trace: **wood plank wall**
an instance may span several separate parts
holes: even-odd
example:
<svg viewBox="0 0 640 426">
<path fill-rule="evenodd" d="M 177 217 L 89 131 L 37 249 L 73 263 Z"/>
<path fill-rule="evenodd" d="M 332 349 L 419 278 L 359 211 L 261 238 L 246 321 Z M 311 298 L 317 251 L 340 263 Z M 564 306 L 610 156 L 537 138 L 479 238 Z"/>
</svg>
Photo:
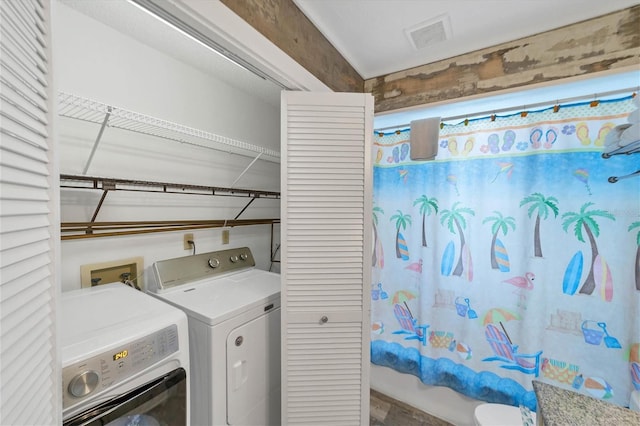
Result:
<svg viewBox="0 0 640 426">
<path fill-rule="evenodd" d="M 635 66 L 637 70 L 640 64 L 640 6 L 635 6 L 624 10 L 528 37 L 425 65 L 371 79 L 365 80 L 365 90 L 375 96 L 375 112 L 381 112 L 521 87 L 534 84 L 610 70 L 621 69 Z"/>
<path fill-rule="evenodd" d="M 227 6 L 315 76 L 335 91 L 371 92 L 375 98 L 375 112 L 382 112 L 476 95 L 524 87 L 528 85 L 608 71 L 640 68 L 640 5 L 571 25 L 444 60 L 365 80 L 353 68 L 313 25 L 291 0 L 220 0 Z"/>
<path fill-rule="evenodd" d="M 292 0 L 221 0 L 223 4 L 229 8 L 317 78 L 333 90 L 339 92 L 363 92 L 364 80 L 357 72 L 298 8 Z"/>
</svg>

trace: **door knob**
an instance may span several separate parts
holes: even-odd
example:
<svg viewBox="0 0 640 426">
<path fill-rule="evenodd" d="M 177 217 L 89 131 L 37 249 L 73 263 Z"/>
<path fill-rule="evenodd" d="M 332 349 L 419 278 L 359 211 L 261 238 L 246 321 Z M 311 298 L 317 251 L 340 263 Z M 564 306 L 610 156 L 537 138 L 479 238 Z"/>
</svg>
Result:
<svg viewBox="0 0 640 426">
<path fill-rule="evenodd" d="M 323 324 L 327 323 L 328 321 L 328 317 L 326 316 L 322 316 L 320 319 L 320 323 Z"/>
</svg>

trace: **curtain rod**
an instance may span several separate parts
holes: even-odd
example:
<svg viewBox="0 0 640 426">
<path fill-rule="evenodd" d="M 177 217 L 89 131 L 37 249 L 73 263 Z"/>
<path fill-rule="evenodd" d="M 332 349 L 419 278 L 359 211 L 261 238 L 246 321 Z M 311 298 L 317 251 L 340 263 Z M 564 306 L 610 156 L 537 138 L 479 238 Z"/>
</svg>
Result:
<svg viewBox="0 0 640 426">
<path fill-rule="evenodd" d="M 606 92 L 561 99 L 554 102 L 552 101 L 541 102 L 533 104 L 527 104 L 523 105 L 523 108 L 536 108 L 546 106 L 559 105 L 563 103 L 578 101 L 591 98 L 605 97 L 628 92 L 638 91 L 640 87 L 629 87 L 631 88 L 620 89 Z M 505 108 L 493 110 L 477 112 L 477 113 L 447 117 L 441 118 L 441 122 L 447 121 L 464 119 L 472 117 L 495 114 L 499 113 L 517 111 L 519 107 L 511 107 L 509 108 Z M 410 127 L 410 123 L 409 123 L 375 129 L 374 132 L 379 132 L 384 130 L 395 129 L 406 127 Z"/>
</svg>

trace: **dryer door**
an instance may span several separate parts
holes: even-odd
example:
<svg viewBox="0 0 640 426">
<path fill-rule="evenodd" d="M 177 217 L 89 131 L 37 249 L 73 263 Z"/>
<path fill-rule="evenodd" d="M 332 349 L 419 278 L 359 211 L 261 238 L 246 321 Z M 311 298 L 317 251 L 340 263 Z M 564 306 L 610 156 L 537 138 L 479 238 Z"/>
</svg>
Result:
<svg viewBox="0 0 640 426">
<path fill-rule="evenodd" d="M 142 425 L 152 426 L 163 424 L 168 424 L 178 426 L 187 426 L 188 412 L 187 379 L 186 371 L 181 367 L 163 376 L 128 392 L 78 414 L 71 418 L 64 420 L 63 426 L 94 426 L 105 425 L 109 426 Z"/>
<path fill-rule="evenodd" d="M 227 424 L 232 425 L 280 425 L 281 399 L 280 400 L 281 387 L 280 308 L 276 309 L 238 327 L 230 332 L 227 338 Z"/>
</svg>

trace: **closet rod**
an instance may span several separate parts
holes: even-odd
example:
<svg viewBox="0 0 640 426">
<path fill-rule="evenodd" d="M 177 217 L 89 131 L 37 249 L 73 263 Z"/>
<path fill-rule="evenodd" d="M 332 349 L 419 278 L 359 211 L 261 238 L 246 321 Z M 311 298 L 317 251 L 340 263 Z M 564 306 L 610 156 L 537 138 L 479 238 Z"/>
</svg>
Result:
<svg viewBox="0 0 640 426">
<path fill-rule="evenodd" d="M 582 100 L 593 98 L 600 98 L 630 92 L 638 91 L 640 87 L 630 87 L 632 88 L 627 88 L 604 92 L 561 99 L 555 101 L 549 101 L 532 104 L 525 104 L 521 107 L 514 107 L 491 110 L 483 111 L 470 114 L 460 115 L 441 118 L 441 122 L 447 121 L 458 120 L 474 117 L 516 111 L 522 108 L 531 109 L 529 108 L 549 107 L 556 105 L 560 105 L 564 103 L 581 101 Z M 397 125 L 374 129 L 374 133 L 376 133 L 384 130 L 395 129 L 406 127 L 410 127 L 410 123 L 406 123 Z"/>
<path fill-rule="evenodd" d="M 72 175 L 60 174 L 60 188 L 92 190 L 100 190 L 138 192 L 182 194 L 214 196 L 222 196 L 245 197 L 267 199 L 280 199 L 280 193 L 272 191 L 222 187 L 160 182 L 111 178 L 94 177 L 81 175 Z"/>
<path fill-rule="evenodd" d="M 111 226 L 109 225 L 118 222 L 105 222 L 61 223 L 61 233 L 77 233 L 69 235 L 61 235 L 61 240 L 85 239 L 89 238 L 110 237 L 165 232 L 192 230 L 223 227 L 223 220 L 212 220 L 210 221 L 182 221 L 184 222 L 175 221 L 169 222 L 165 225 L 154 226 L 150 223 L 140 222 L 129 222 L 133 225 L 125 226 Z M 272 219 L 253 219 L 228 221 L 224 226 L 235 227 L 239 226 L 262 225 L 280 223 L 280 219 L 274 218 Z M 88 228 L 92 229 L 93 233 L 85 233 Z"/>
</svg>

